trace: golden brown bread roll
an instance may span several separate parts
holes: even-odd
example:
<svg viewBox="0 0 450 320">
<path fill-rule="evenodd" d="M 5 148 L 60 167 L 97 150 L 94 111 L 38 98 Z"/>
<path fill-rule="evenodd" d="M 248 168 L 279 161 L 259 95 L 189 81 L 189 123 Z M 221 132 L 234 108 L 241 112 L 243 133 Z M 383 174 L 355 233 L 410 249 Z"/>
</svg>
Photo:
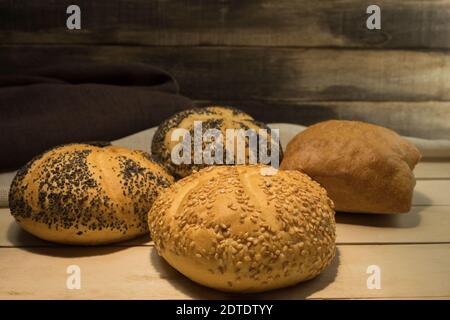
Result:
<svg viewBox="0 0 450 320">
<path fill-rule="evenodd" d="M 337 211 L 376 213 L 402 213 L 410 210 L 415 179 L 412 171 L 421 156 L 418 150 L 414 145 L 402 138 L 392 130 L 371 124 L 355 121 L 344 121 L 332 120 L 313 125 L 293 138 L 288 145 L 280 168 L 287 170 L 301 170 L 323 186 L 334 203 Z"/>
<path fill-rule="evenodd" d="M 335 255 L 335 225 L 333 205 L 323 188 L 307 176 L 297 171 L 279 171 L 274 175 L 262 175 L 262 165 L 251 166 L 212 166 L 204 169 L 175 183 L 159 196 L 149 214 L 149 228 L 158 253 L 172 266 L 191 279 L 206 286 L 225 291 L 242 292 L 259 292 L 291 285 L 313 278 L 323 271 Z"/>
<path fill-rule="evenodd" d="M 173 182 L 173 178 L 160 166 L 151 160 L 147 153 L 110 146 L 101 147 L 85 144 L 70 144 L 52 149 L 35 158 L 19 170 L 12 183 L 9 196 L 10 211 L 17 221 L 25 230 L 42 239 L 61 243 L 87 245 L 102 244 L 129 239 L 148 232 L 147 213 L 159 192 Z"/>
<path fill-rule="evenodd" d="M 171 141 L 172 132 L 176 129 L 180 128 L 189 130 L 192 138 L 194 135 L 194 121 L 202 121 L 202 126 L 203 132 L 208 129 L 216 129 L 220 130 L 223 136 L 226 137 L 226 129 L 241 129 L 246 130 L 251 129 L 255 130 L 258 135 L 258 139 L 263 138 L 259 133 L 259 129 L 266 129 L 269 135 L 268 139 L 272 139 L 271 130 L 266 124 L 257 121 L 247 114 L 235 108 L 219 106 L 208 106 L 210 107 L 197 108 L 181 111 L 163 122 L 158 128 L 153 138 L 152 145 L 152 156 L 164 165 L 169 172 L 176 178 L 184 177 L 207 166 L 205 162 L 198 164 L 193 163 L 189 164 L 174 164 L 171 158 L 171 151 L 179 141 Z M 278 144 L 278 158 L 281 162 L 282 154 L 282 149 L 280 144 Z M 271 144 L 268 144 L 268 152 L 270 155 L 271 149 Z M 224 156 L 223 161 L 225 164 L 225 156 L 226 152 L 224 150 L 223 154 Z M 246 152 L 248 155 L 248 142 Z M 194 152 L 194 147 L 192 147 L 192 155 Z M 206 149 L 204 144 L 203 149 Z"/>
</svg>

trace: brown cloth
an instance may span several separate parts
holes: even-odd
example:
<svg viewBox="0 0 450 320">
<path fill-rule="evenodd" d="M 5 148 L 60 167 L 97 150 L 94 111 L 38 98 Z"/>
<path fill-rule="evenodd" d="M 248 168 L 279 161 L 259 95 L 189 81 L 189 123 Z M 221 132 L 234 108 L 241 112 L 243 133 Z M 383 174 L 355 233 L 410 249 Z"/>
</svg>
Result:
<svg viewBox="0 0 450 320">
<path fill-rule="evenodd" d="M 91 141 L 111 141 L 157 125 L 163 120 L 178 111 L 192 107 L 192 103 L 189 99 L 179 95 L 177 82 L 168 73 L 148 65 L 94 65 L 71 65 L 57 66 L 33 70 L 24 75 L 0 76 L 0 171 L 17 168 L 27 162 L 34 156 L 54 146 L 67 143 Z"/>
</svg>

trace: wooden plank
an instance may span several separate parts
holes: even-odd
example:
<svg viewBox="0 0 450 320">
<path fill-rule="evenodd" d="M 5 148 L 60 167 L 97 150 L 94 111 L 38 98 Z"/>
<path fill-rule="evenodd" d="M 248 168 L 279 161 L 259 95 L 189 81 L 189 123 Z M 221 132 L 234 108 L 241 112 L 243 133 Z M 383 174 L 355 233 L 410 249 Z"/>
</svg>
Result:
<svg viewBox="0 0 450 320">
<path fill-rule="evenodd" d="M 307 283 L 303 286 L 299 285 L 288 289 L 273 292 L 262 296 L 266 298 L 296 298 L 300 297 L 315 298 L 370 298 L 377 297 L 396 298 L 394 297 L 412 298 L 416 296 L 450 296 L 450 279 L 449 275 L 450 267 L 450 244 L 440 244 L 436 245 L 376 245 L 338 246 L 338 258 L 334 261 L 340 265 L 335 267 L 333 273 L 333 265 L 328 269 L 317 279 Z M 367 289 L 366 282 L 369 275 L 366 273 L 368 265 L 378 265 L 381 270 L 381 290 Z"/>
<path fill-rule="evenodd" d="M 382 30 L 378 31 L 369 30 L 365 27 L 367 3 L 353 0 L 338 1 L 332 0 L 313 1 L 303 0 L 296 1 L 288 0 L 271 1 L 267 0 L 252 0 L 243 2 L 227 1 L 198 1 L 190 0 L 158 1 L 135 0 L 103 1 L 81 0 L 76 1 L 82 11 L 82 30 L 71 32 L 66 29 L 66 7 L 73 3 L 68 0 L 41 0 L 37 2 L 32 0 L 0 0 L 0 43 L 98 44 L 182 45 L 187 46 L 205 45 L 260 46 L 344 47 L 409 48 L 450 48 L 450 1 L 388 0 L 376 1 L 382 10 Z"/>
<path fill-rule="evenodd" d="M 439 297 L 433 296 L 429 297 L 425 296 L 420 296 L 422 297 L 395 297 L 375 298 L 362 298 L 350 299 L 353 300 L 388 300 L 386 299 L 393 300 L 450 300 L 450 296 L 443 296 Z M 316 299 L 314 300 L 318 300 L 320 299 Z"/>
<path fill-rule="evenodd" d="M 422 161 L 417 164 L 414 170 L 414 174 L 417 179 L 450 179 L 450 161 Z"/>
<path fill-rule="evenodd" d="M 267 123 L 293 123 L 307 126 L 322 121 L 331 119 L 354 120 L 365 121 L 390 128 L 402 135 L 432 139 L 450 139 L 450 102 L 432 101 L 407 102 L 383 101 L 378 102 L 368 101 L 300 101 L 296 99 L 255 99 L 253 100 L 239 100 L 235 101 L 229 100 L 199 100 L 195 102 L 201 106 L 214 104 L 235 106 L 251 114 L 254 118 Z"/>
<path fill-rule="evenodd" d="M 378 244 L 389 243 L 450 243 L 450 206 L 440 206 L 422 207 L 418 206 L 413 208 L 408 214 L 386 215 L 361 214 L 339 213 L 336 214 L 337 230 L 337 243 L 342 244 L 357 244 L 380 243 Z"/>
<path fill-rule="evenodd" d="M 177 272 L 165 263 L 156 253 L 155 248 L 145 247 L 133 247 L 125 249 L 105 247 L 95 248 L 35 248 L 31 249 L 11 248 L 0 248 L 0 272 L 3 276 L 0 285 L 0 298 L 5 299 L 168 299 L 199 298 L 209 299 L 226 298 L 277 298 L 290 299 L 313 298 L 346 298 L 419 297 L 423 296 L 436 297 L 450 296 L 450 244 L 438 244 L 434 245 L 376 245 L 338 246 L 337 256 L 332 264 L 316 279 L 293 287 L 260 294 L 249 295 L 225 294 L 197 285 Z M 66 288 L 67 275 L 66 270 L 69 265 L 78 265 L 81 269 L 81 290 L 70 290 Z M 368 289 L 366 283 L 368 276 L 366 270 L 369 265 L 378 265 L 381 270 L 381 290 Z"/>
<path fill-rule="evenodd" d="M 450 180 L 417 180 L 412 201 L 414 205 L 419 206 L 445 206 L 450 205 Z"/>
<path fill-rule="evenodd" d="M 302 101 L 327 101 L 358 100 L 381 101 L 428 101 L 433 100 L 450 101 L 450 53 L 440 52 L 369 50 L 302 49 L 270 48 L 191 47 L 180 49 L 176 47 L 70 46 L 0 46 L 0 71 L 16 73 L 34 67 L 49 65 L 81 63 L 91 62 L 97 64 L 109 62 L 124 63 L 148 63 L 156 65 L 167 70 L 179 80 L 182 93 L 194 99 L 220 100 L 287 99 L 294 99 Z"/>
<path fill-rule="evenodd" d="M 337 244 L 343 244 L 389 243 L 441 243 L 445 242 L 450 243 L 450 206 L 433 206 L 429 207 L 419 206 L 413 208 L 408 214 L 390 215 L 357 214 L 341 213 L 337 213 L 336 217 L 337 225 Z M 38 247 L 59 246 L 39 239 L 22 230 L 9 213 L 9 209 L 0 209 L 0 247 Z M 138 245 L 145 246 L 153 245 L 153 242 L 147 236 L 121 243 L 114 244 L 114 246 L 123 247 L 134 246 Z"/>
</svg>

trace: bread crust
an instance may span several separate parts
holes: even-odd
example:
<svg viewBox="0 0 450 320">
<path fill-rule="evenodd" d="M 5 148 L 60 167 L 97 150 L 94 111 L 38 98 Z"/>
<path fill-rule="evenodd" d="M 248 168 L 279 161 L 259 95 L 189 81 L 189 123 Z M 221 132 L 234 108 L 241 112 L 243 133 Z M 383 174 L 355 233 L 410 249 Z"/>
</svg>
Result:
<svg viewBox="0 0 450 320">
<path fill-rule="evenodd" d="M 263 175 L 261 169 L 268 167 L 260 165 L 245 166 L 214 166 L 206 168 L 176 182 L 158 197 L 149 214 L 149 228 L 158 253 L 171 265 L 192 280 L 209 287 L 224 291 L 237 292 L 259 292 L 292 285 L 315 277 L 329 265 L 335 254 L 335 225 L 333 204 L 322 187 L 307 176 L 297 171 L 279 171 L 274 175 Z"/>
<path fill-rule="evenodd" d="M 417 148 L 392 130 L 371 124 L 356 121 L 330 120 L 313 125 L 293 138 L 287 145 L 285 155 L 280 167 L 283 170 L 298 170 L 307 174 L 324 186 L 334 203 L 337 211 L 373 213 L 401 213 L 410 211 L 415 178 L 412 171 L 419 160 L 421 156 Z"/>
<path fill-rule="evenodd" d="M 147 233 L 147 213 L 158 194 L 173 182 L 173 178 L 160 166 L 153 161 L 147 153 L 118 147 L 87 144 L 71 144 L 54 148 L 36 157 L 18 171 L 11 185 L 9 197 L 10 211 L 18 223 L 26 230 L 36 236 L 45 240 L 67 244 L 88 245 L 103 244 L 125 240 Z"/>
<path fill-rule="evenodd" d="M 245 129 L 243 130 L 254 129 L 257 134 L 259 129 L 266 129 L 270 137 L 271 129 L 265 124 L 254 119 L 249 115 L 240 110 L 232 107 L 218 106 L 210 106 L 202 108 L 194 108 L 182 111 L 178 113 L 161 123 L 154 135 L 151 148 L 153 157 L 166 167 L 167 170 L 176 178 L 181 178 L 190 175 L 193 171 L 197 171 L 209 165 L 205 164 L 174 164 L 171 159 L 171 150 L 177 142 L 170 141 L 172 131 L 178 128 L 182 128 L 190 131 L 193 137 L 194 121 L 202 121 L 203 131 L 207 129 L 219 129 L 224 137 L 227 129 Z M 279 155 L 280 163 L 283 155 L 281 144 L 279 146 Z M 272 149 L 269 144 L 268 153 Z"/>
</svg>

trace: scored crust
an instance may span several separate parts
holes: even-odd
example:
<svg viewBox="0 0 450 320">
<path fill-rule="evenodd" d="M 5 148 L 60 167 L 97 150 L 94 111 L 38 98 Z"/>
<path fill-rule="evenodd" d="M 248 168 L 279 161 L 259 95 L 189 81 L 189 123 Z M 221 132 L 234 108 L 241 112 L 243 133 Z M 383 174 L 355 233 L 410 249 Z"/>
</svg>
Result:
<svg viewBox="0 0 450 320">
<path fill-rule="evenodd" d="M 335 253 L 335 225 L 333 205 L 323 188 L 307 176 L 297 171 L 279 171 L 274 175 L 262 175 L 260 170 L 266 166 L 255 165 L 253 166 L 213 166 L 204 169 L 176 182 L 158 197 L 149 213 L 149 229 L 159 254 L 170 264 L 179 271 L 196 282 L 219 290 L 241 292 L 255 292 L 268 290 L 295 284 L 317 276 L 331 261 Z"/>
<path fill-rule="evenodd" d="M 52 149 L 35 158 L 18 171 L 12 183 L 9 196 L 10 212 L 22 227 L 39 238 L 60 243 L 89 245 L 109 243 L 129 239 L 149 232 L 146 221 L 148 211 L 159 192 L 173 182 L 173 178 L 160 166 L 151 160 L 150 156 L 145 152 L 110 146 L 102 147 L 86 144 L 70 144 Z"/>
</svg>

